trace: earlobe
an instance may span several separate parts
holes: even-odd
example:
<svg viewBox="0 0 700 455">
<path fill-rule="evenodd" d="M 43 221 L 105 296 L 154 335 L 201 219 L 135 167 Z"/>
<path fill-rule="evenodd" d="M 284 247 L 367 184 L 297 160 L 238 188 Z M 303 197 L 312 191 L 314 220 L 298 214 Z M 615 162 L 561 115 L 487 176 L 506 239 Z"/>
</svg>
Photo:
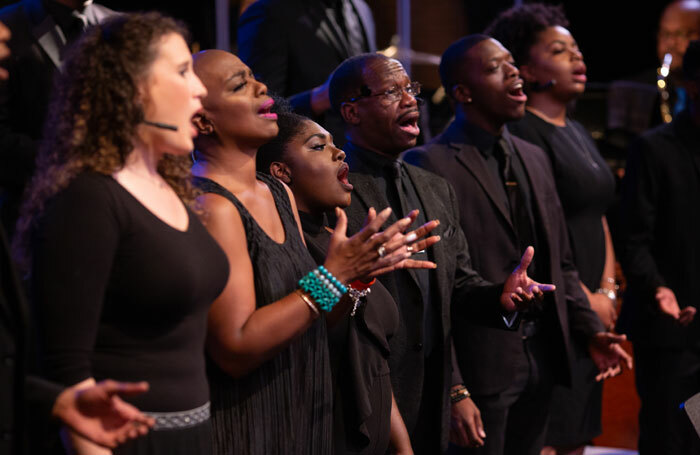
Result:
<svg viewBox="0 0 700 455">
<path fill-rule="evenodd" d="M 193 117 L 192 121 L 196 128 L 199 134 L 207 135 L 211 135 L 214 131 L 212 123 L 203 114 L 199 113 Z"/>
<path fill-rule="evenodd" d="M 341 104 L 341 114 L 345 122 L 351 125 L 358 125 L 360 122 L 360 118 L 358 112 L 357 105 L 352 102 L 345 102 Z"/>
<path fill-rule="evenodd" d="M 288 185 L 291 184 L 292 179 L 291 178 L 291 171 L 288 166 L 284 163 L 280 162 L 271 162 L 269 171 L 271 175 L 281 181 Z"/>
<path fill-rule="evenodd" d="M 458 103 L 463 104 L 471 104 L 472 100 L 470 89 L 462 84 L 456 84 L 452 89 L 452 93 L 453 97 Z"/>
</svg>

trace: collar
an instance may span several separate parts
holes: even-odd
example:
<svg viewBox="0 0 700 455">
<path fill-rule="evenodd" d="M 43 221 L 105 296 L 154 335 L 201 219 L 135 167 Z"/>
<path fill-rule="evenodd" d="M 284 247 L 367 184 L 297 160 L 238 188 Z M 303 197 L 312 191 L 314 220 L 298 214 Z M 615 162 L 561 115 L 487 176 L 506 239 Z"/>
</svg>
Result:
<svg viewBox="0 0 700 455">
<path fill-rule="evenodd" d="M 495 143 L 501 138 L 505 140 L 511 150 L 513 149 L 512 138 L 506 126 L 504 125 L 502 134 L 498 136 L 492 134 L 463 118 L 461 122 L 459 118 L 451 123 L 443 135 L 441 142 L 452 144 L 464 144 L 471 145 L 477 148 L 482 155 L 486 158 L 491 157 Z"/>
<path fill-rule="evenodd" d="M 346 162 L 348 163 L 351 172 L 365 174 L 369 174 L 377 176 L 384 175 L 386 169 L 392 167 L 393 163 L 399 158 L 393 159 L 375 152 L 363 148 L 349 141 L 343 147 L 346 154 Z"/>
<path fill-rule="evenodd" d="M 302 211 L 298 211 L 299 214 L 303 232 L 313 236 L 317 235 L 328 225 L 328 221 L 325 213 L 317 214 L 312 214 Z"/>
</svg>

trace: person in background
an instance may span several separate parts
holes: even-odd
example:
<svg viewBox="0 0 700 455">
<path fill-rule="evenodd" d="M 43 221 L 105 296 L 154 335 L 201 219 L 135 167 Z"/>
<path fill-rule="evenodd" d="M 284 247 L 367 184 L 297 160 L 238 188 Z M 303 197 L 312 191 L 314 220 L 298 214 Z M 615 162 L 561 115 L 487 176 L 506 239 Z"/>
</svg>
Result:
<svg viewBox="0 0 700 455">
<path fill-rule="evenodd" d="M 0 82 L 0 221 L 10 237 L 14 232 L 23 192 L 33 173 L 43 126 L 52 92 L 54 76 L 60 71 L 67 47 L 77 39 L 87 27 L 94 25 L 115 14 L 112 10 L 91 1 L 79 0 L 22 0 L 0 10 L 0 20 L 11 30 L 12 38 L 8 44 L 13 56 L 2 63 L 3 71 L 9 72 L 11 77 Z"/>
<path fill-rule="evenodd" d="M 700 324 L 695 316 L 698 302 L 694 284 L 700 270 L 700 242 L 697 235 L 700 224 L 700 217 L 696 208 L 700 202 L 700 41 L 692 41 L 685 52 L 682 67 L 690 104 L 669 124 L 660 126 L 645 133 L 631 146 L 622 188 L 621 233 L 620 258 L 628 284 L 617 329 L 628 334 L 634 345 L 636 387 L 642 403 L 639 415 L 639 455 L 663 454 L 674 455 L 698 453 L 698 437 L 680 406 L 689 397 L 700 391 Z"/>
<path fill-rule="evenodd" d="M 511 52 L 525 84 L 524 88 L 527 98 L 525 118 L 507 125 L 510 133 L 540 147 L 549 157 L 559 198 L 563 209 L 574 264 L 579 275 L 581 288 L 606 329 L 613 329 L 617 318 L 616 305 L 615 254 L 605 215 L 615 197 L 615 180 L 609 167 L 598 151 L 593 140 L 583 126 L 568 116 L 567 107 L 584 93 L 586 82 L 586 66 L 576 41 L 567 28 L 568 22 L 561 8 L 535 3 L 512 8 L 499 15 L 485 31 Z M 552 397 L 546 445 L 556 447 L 559 453 L 582 454 L 586 443 L 601 433 L 602 383 L 594 381 L 597 368 L 586 352 L 586 346 L 570 340 L 576 354 L 572 376 L 572 389 L 556 385 Z"/>
<path fill-rule="evenodd" d="M 465 234 L 474 269 L 491 282 L 502 282 L 518 262 L 518 258 L 534 248 L 542 253 L 526 264 L 527 274 L 539 282 L 551 283 L 556 286 L 542 304 L 519 312 L 512 331 L 496 330 L 467 315 L 466 305 L 455 305 L 454 336 L 459 367 L 481 413 L 487 438 L 483 447 L 475 449 L 453 449 L 454 453 L 539 455 L 543 446 L 553 384 L 570 382 L 576 356 L 572 344 L 574 339 L 582 339 L 598 368 L 596 379 L 601 380 L 619 372 L 622 364 L 631 365 L 631 359 L 619 345 L 626 337 L 608 333 L 588 303 L 573 262 L 566 227 L 549 160 L 541 149 L 510 134 L 504 124 L 524 117 L 527 97 L 523 91 L 524 83 L 509 51 L 488 35 L 469 35 L 451 44 L 441 58 L 440 75 L 444 86 L 456 104 L 456 117 L 446 131 L 429 144 L 409 151 L 403 156 L 406 161 L 442 176 L 454 186 L 461 207 L 459 222 Z"/>
<path fill-rule="evenodd" d="M 296 112 L 314 119 L 333 134 L 340 147 L 345 139 L 342 119 L 330 109 L 328 93 L 328 79 L 333 70 L 346 58 L 363 53 L 376 51 L 375 28 L 372 12 L 364 0 L 258 0 L 246 8 L 239 19 L 238 30 L 238 55 L 268 87 L 272 93 L 288 98 Z"/>
</svg>

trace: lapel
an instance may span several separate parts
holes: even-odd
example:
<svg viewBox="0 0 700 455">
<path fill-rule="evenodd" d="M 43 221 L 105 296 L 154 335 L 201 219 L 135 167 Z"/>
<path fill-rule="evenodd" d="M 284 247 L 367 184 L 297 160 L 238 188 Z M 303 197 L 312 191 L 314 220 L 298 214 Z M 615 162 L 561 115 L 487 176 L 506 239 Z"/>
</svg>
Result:
<svg viewBox="0 0 700 455">
<path fill-rule="evenodd" d="M 541 178 L 543 170 L 535 156 L 529 156 L 528 147 L 534 147 L 511 135 L 512 143 L 514 151 L 519 155 L 528 178 L 531 188 L 531 194 L 534 204 L 533 223 L 541 228 L 544 236 L 541 240 L 547 243 L 553 238 L 550 231 L 550 221 L 548 217 L 549 210 L 546 201 L 542 199 L 550 192 L 545 186 L 546 178 Z"/>
<path fill-rule="evenodd" d="M 371 11 L 366 4 L 360 0 L 349 0 L 357 14 L 364 31 L 365 37 L 368 47 L 368 52 L 376 52 L 375 29 L 375 25 L 373 20 Z"/>
<path fill-rule="evenodd" d="M 317 37 L 329 46 L 334 49 L 341 61 L 345 60 L 349 56 L 349 52 L 342 40 L 342 32 L 338 30 L 336 26 L 330 23 L 326 15 L 323 5 L 319 4 L 322 2 L 307 2 L 307 12 L 317 26 L 315 33 Z"/>
<path fill-rule="evenodd" d="M 490 174 L 486 166 L 485 161 L 476 147 L 468 144 L 452 142 L 448 145 L 456 152 L 456 158 L 474 177 L 492 202 L 507 222 L 512 229 L 513 227 L 510 212 L 508 208 L 504 205 L 495 182 L 490 178 Z"/>
<path fill-rule="evenodd" d="M 373 177 L 363 174 L 350 174 L 354 177 L 351 182 L 354 186 L 353 197 L 357 197 L 364 203 L 366 207 L 374 207 L 378 212 L 389 206 L 386 196 L 381 193 L 378 187 L 374 184 Z M 389 226 L 399 220 L 396 214 L 393 210 L 385 226 Z M 412 268 L 407 270 L 418 287 L 418 280 L 416 273 Z M 427 207 L 425 200 L 421 196 L 421 192 L 418 194 L 424 207 Z M 418 192 L 419 186 L 411 175 L 411 179 Z M 426 208 L 426 216 L 429 215 Z"/>
<path fill-rule="evenodd" d="M 25 9 L 32 23 L 32 34 L 41 48 L 58 70 L 61 66 L 61 52 L 66 43 L 66 39 L 61 29 L 55 22 L 51 16 L 47 14 L 40 0 L 25 0 Z"/>
<path fill-rule="evenodd" d="M 426 172 L 422 172 L 417 168 L 409 164 L 404 163 L 407 173 L 413 184 L 424 211 L 425 217 L 427 221 L 440 218 L 441 213 L 437 208 L 445 205 L 440 201 L 436 201 L 434 183 Z M 446 259 L 444 250 L 439 243 L 432 247 L 432 260 L 437 264 L 444 264 Z M 414 270 L 410 269 L 412 276 L 418 283 Z M 438 276 L 440 276 L 442 270 L 438 270 Z M 443 289 L 440 285 L 439 289 Z"/>
</svg>

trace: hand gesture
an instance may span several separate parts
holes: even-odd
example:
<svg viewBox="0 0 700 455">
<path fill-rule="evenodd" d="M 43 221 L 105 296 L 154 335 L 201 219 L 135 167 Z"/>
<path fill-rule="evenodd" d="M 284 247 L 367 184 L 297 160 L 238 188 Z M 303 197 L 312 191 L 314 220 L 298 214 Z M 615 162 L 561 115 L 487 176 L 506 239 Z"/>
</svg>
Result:
<svg viewBox="0 0 700 455">
<path fill-rule="evenodd" d="M 696 312 L 696 308 L 692 306 L 688 306 L 682 310 L 680 309 L 674 292 L 670 288 L 661 286 L 657 288 L 655 297 L 658 305 L 661 312 L 671 317 L 679 322 L 682 326 L 686 326 L 691 323 L 694 318 Z"/>
<path fill-rule="evenodd" d="M 374 209 L 370 209 L 368 216 L 368 221 L 361 231 L 349 238 L 346 236 L 347 226 L 347 218 L 344 211 L 336 208 L 337 223 L 329 244 L 328 252 L 324 266 L 340 281 L 346 283 L 361 277 L 371 276 L 379 272 L 384 272 L 407 266 L 406 261 L 412 253 L 406 247 L 416 244 L 417 246 L 434 244 L 438 239 L 427 239 L 417 242 L 420 232 L 424 235 L 434 228 L 434 225 L 423 226 L 413 233 L 405 235 L 402 233 L 415 221 L 415 216 L 402 218 L 380 233 L 379 230 L 391 214 L 391 208 L 386 208 L 378 214 L 374 213 Z M 419 267 L 434 268 L 435 264 L 428 262 L 416 261 L 415 265 Z"/>
<path fill-rule="evenodd" d="M 552 284 L 542 284 L 535 281 L 528 277 L 527 270 L 534 256 L 534 248 L 530 245 L 523 255 L 520 263 L 506 281 L 504 285 L 504 289 L 500 299 L 501 304 L 505 312 L 523 311 L 529 309 L 535 304 L 542 301 L 544 297 L 544 292 L 552 292 L 557 288 Z"/>
<path fill-rule="evenodd" d="M 450 441 L 454 444 L 464 447 L 482 447 L 484 443 L 483 439 L 487 437 L 484 430 L 480 412 L 478 406 L 468 397 L 458 402 L 451 405 L 451 411 Z"/>
<path fill-rule="evenodd" d="M 592 338 L 589 343 L 589 352 L 600 373 L 596 377 L 596 381 L 601 381 L 607 378 L 615 376 L 622 372 L 622 366 L 625 365 L 632 370 L 633 364 L 631 356 L 621 347 L 620 343 L 626 340 L 626 335 L 619 335 L 607 332 L 598 332 Z"/>
<path fill-rule="evenodd" d="M 133 406 L 121 400 L 120 396 L 130 396 L 145 393 L 148 389 L 148 384 L 144 382 L 136 383 L 125 383 L 106 380 L 81 390 L 79 385 L 68 388 L 59 394 L 53 408 L 53 414 L 74 431 L 95 443 L 105 447 L 113 448 L 127 440 L 146 434 L 149 428 L 153 426 L 155 420 L 146 416 Z"/>
</svg>

